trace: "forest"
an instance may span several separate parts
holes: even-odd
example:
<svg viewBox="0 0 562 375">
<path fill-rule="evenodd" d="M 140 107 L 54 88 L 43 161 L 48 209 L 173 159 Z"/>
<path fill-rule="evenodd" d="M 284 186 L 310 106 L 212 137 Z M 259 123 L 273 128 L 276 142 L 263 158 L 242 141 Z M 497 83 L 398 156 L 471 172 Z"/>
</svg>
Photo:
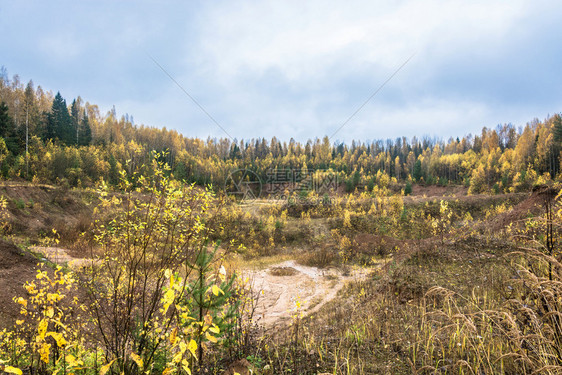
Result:
<svg viewBox="0 0 562 375">
<path fill-rule="evenodd" d="M 1 71 L 0 86 L 0 372 L 18 374 L 387 374 L 559 374 L 562 370 L 562 259 L 559 240 L 562 227 L 561 189 L 562 115 L 532 120 L 520 129 L 509 123 L 444 141 L 430 136 L 344 143 L 324 137 L 300 143 L 285 133 L 271 139 L 198 139 L 167 129 L 135 124 L 132 115 L 118 115 L 115 108 L 106 113 L 80 97 L 69 99 Z"/>
<path fill-rule="evenodd" d="M 337 174 L 349 193 L 358 187 L 371 190 L 381 178 L 396 187 L 414 183 L 433 185 L 463 184 L 473 193 L 501 193 L 526 191 L 535 183 L 555 179 L 560 172 L 560 158 L 562 135 L 562 117 L 557 113 L 542 121 L 535 119 L 518 129 L 511 124 L 497 125 L 495 129 L 483 128 L 481 134 L 440 140 L 428 136 L 379 140 L 368 143 L 354 140 L 350 145 L 330 141 L 327 137 L 310 140 L 303 144 L 292 139 L 288 141 L 259 139 L 239 140 L 226 138 L 202 140 L 185 136 L 176 131 L 134 124 L 132 116 L 124 115 L 119 117 L 115 109 L 103 114 L 97 105 L 74 98 L 70 106 L 62 96 L 34 86 L 33 82 L 21 83 L 17 75 L 9 79 L 4 68 L 0 86 L 0 158 L 2 176 L 6 179 L 22 178 L 34 182 L 65 184 L 72 187 L 93 186 L 101 179 L 113 185 L 117 184 L 121 170 L 129 174 L 138 166 L 147 165 L 151 152 L 166 152 L 166 161 L 176 179 L 222 187 L 230 172 L 239 169 L 248 169 L 265 182 L 268 172 L 277 169 L 329 170 Z"/>
</svg>

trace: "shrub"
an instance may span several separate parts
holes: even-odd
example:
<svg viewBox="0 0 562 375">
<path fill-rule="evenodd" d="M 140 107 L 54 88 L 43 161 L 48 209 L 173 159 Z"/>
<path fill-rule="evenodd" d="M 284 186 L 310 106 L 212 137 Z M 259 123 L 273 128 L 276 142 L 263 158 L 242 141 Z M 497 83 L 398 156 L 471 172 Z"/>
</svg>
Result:
<svg viewBox="0 0 562 375">
<path fill-rule="evenodd" d="M 16 207 L 16 208 L 21 210 L 25 209 L 26 205 L 24 200 L 20 198 L 18 199 L 16 199 L 14 203 L 15 203 Z"/>
<path fill-rule="evenodd" d="M 156 157 L 152 163 L 153 176 L 147 177 L 135 173 L 130 180 L 121 170 L 120 188 L 123 193 L 117 195 L 108 193 L 105 187 L 100 191 L 101 201 L 99 216 L 94 225 L 94 239 L 103 252 L 97 264 L 93 263 L 87 269 L 81 283 L 87 291 L 90 317 L 99 336 L 108 361 L 120 372 L 135 373 L 153 365 L 158 353 L 164 349 L 173 355 L 170 361 L 159 365 L 168 368 L 181 368 L 189 372 L 195 366 L 196 352 L 201 342 L 199 337 L 204 327 L 207 340 L 215 337 L 207 330 L 215 326 L 211 319 L 192 321 L 182 314 L 191 314 L 181 302 L 194 291 L 188 280 L 198 253 L 203 251 L 209 229 L 205 226 L 207 208 L 211 205 L 212 194 L 193 185 L 185 186 L 168 178 L 169 167 Z M 189 327 L 182 329 L 174 323 L 179 321 L 183 325 L 190 321 Z M 180 270 L 185 277 L 175 277 Z"/>
<path fill-rule="evenodd" d="M 404 189 L 404 195 L 406 195 L 406 196 L 412 193 L 412 185 L 410 181 L 407 181 Z"/>
</svg>

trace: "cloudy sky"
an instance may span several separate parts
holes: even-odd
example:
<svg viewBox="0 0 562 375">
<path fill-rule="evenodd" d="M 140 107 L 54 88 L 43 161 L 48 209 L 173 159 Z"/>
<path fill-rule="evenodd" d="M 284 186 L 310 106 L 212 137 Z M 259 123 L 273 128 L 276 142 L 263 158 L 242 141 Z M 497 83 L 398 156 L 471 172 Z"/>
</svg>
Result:
<svg viewBox="0 0 562 375">
<path fill-rule="evenodd" d="M 152 57 L 235 139 L 276 136 L 285 141 L 292 137 L 301 141 L 327 135 L 334 141 L 367 140 L 428 135 L 440 137 L 460 136 L 502 123 L 524 124 L 529 121 L 562 111 L 562 2 L 541 0 L 477 1 L 436 0 L 368 1 L 291 0 L 231 1 L 0 1 L 0 64 L 25 82 L 31 79 L 43 88 L 59 92 L 70 102 L 76 95 L 99 106 L 105 114 L 114 104 L 119 114 L 132 114 L 136 124 L 173 128 L 190 137 L 222 137 L 227 135 L 153 62 Z M 352 118 L 357 109 L 395 73 L 394 77 Z"/>
</svg>

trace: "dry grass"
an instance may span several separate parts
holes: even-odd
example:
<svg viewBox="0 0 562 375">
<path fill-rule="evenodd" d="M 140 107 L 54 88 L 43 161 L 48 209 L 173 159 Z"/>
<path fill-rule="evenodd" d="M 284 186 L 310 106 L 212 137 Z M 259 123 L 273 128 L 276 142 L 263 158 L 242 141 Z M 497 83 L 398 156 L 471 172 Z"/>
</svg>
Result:
<svg viewBox="0 0 562 375">
<path fill-rule="evenodd" d="M 270 269 L 269 273 L 274 276 L 278 276 L 282 277 L 287 276 L 293 276 L 297 274 L 298 272 L 297 270 L 291 267 L 286 267 L 282 266 L 284 267 L 274 267 Z"/>
<path fill-rule="evenodd" d="M 388 262 L 383 270 L 376 271 L 370 279 L 353 283 L 339 293 L 339 297 L 310 318 L 294 320 L 292 329 L 272 340 L 266 338 L 261 349 L 262 358 L 276 368 L 276 373 L 289 374 L 297 367 L 339 374 L 429 374 L 462 373 L 553 374 L 561 371 L 558 352 L 561 348 L 559 322 L 562 309 L 562 278 L 551 281 L 528 270 L 529 260 L 534 259 L 533 269 L 545 271 L 545 260 L 540 253 L 510 253 L 515 244 L 488 242 L 472 237 L 466 240 L 437 247 L 430 241 L 421 244 L 422 248 L 414 249 L 408 254 L 402 254 L 401 260 Z M 295 324 L 300 335 L 295 339 Z"/>
</svg>

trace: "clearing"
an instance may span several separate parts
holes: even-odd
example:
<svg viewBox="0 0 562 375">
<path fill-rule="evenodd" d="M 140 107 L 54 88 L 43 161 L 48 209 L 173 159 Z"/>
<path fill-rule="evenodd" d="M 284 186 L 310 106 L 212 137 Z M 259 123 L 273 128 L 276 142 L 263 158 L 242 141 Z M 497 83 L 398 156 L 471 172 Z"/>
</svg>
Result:
<svg viewBox="0 0 562 375">
<path fill-rule="evenodd" d="M 364 278 L 370 270 L 366 268 L 355 268 L 347 272 L 334 268 L 323 269 L 300 265 L 293 260 L 288 260 L 260 270 L 248 270 L 242 271 L 243 277 L 248 279 L 254 293 L 256 302 L 254 317 L 255 322 L 267 330 L 277 328 L 281 325 L 289 323 L 296 314 L 310 315 L 316 312 L 328 302 L 335 298 L 338 292 L 348 282 Z"/>
</svg>

